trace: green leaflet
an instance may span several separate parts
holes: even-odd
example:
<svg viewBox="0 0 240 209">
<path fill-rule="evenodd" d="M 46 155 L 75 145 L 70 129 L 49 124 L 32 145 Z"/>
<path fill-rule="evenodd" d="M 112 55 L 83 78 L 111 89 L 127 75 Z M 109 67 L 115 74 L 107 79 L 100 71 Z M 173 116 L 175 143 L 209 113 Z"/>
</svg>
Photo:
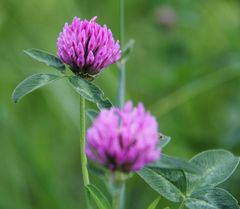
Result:
<svg viewBox="0 0 240 209">
<path fill-rule="evenodd" d="M 89 172 L 102 179 L 104 179 L 105 178 L 107 173 L 108 173 L 108 170 L 102 166 L 90 161 L 88 164 L 88 168 Z"/>
<path fill-rule="evenodd" d="M 82 96 L 87 100 L 92 102 L 96 103 L 99 109 L 108 108 L 112 107 L 112 105 L 109 99 L 106 97 L 101 89 L 92 83 L 88 81 L 83 79 L 76 76 L 72 76 L 68 78 L 73 88 Z"/>
<path fill-rule="evenodd" d="M 159 197 L 157 198 L 151 203 L 147 209 L 155 209 L 157 206 L 161 198 Z"/>
<path fill-rule="evenodd" d="M 224 150 L 210 150 L 199 153 L 190 160 L 190 162 L 197 166 L 201 169 L 201 174 L 187 174 L 188 184 L 188 193 L 192 193 L 196 190 L 198 190 L 207 186 L 216 186 L 221 183 L 228 179 L 230 177 L 237 167 L 239 163 L 239 157 L 235 157 L 231 152 Z"/>
<path fill-rule="evenodd" d="M 174 157 L 163 154 L 161 154 L 161 159 L 149 165 L 148 167 L 155 168 L 161 168 L 183 170 L 192 173 L 200 173 L 201 171 L 198 167 L 197 165 L 190 163 L 189 162 L 184 160 L 178 159 Z"/>
<path fill-rule="evenodd" d="M 12 99 L 14 102 L 15 103 L 19 102 L 21 98 L 37 89 L 49 84 L 52 82 L 65 77 L 52 74 L 44 73 L 39 73 L 30 76 L 25 79 L 20 83 L 17 86 L 14 90 L 12 94 Z"/>
<path fill-rule="evenodd" d="M 111 209 L 111 206 L 108 200 L 107 199 L 99 189 L 95 186 L 91 184 L 90 184 L 86 186 L 86 188 L 89 192 L 91 196 L 94 200 L 99 209 Z"/>
<path fill-rule="evenodd" d="M 164 135 L 161 133 L 159 135 L 159 141 L 158 146 L 161 148 L 165 147 L 171 140 L 171 137 Z"/>
<path fill-rule="evenodd" d="M 28 49 L 30 50 L 25 50 L 24 52 L 31 57 L 36 60 L 56 69 L 62 72 L 65 70 L 65 66 L 63 62 L 60 59 L 53 55 L 47 52 L 37 49 Z"/>
<path fill-rule="evenodd" d="M 139 171 L 138 173 L 145 181 L 151 187 L 161 195 L 167 199 L 174 202 L 180 202 L 190 209 L 239 209 L 237 201 L 231 194 L 224 190 L 216 187 L 216 186 L 229 178 L 235 170 L 239 163 L 239 157 L 234 156 L 231 152 L 224 150 L 209 150 L 198 154 L 190 160 L 189 165 L 185 162 L 179 161 L 169 156 L 163 155 L 159 161 Z M 191 172 L 190 166 L 192 166 L 200 172 Z"/>
<path fill-rule="evenodd" d="M 179 202 L 183 199 L 183 195 L 179 188 L 176 187 L 170 180 L 165 178 L 164 176 L 150 168 L 146 168 L 146 167 L 141 170 L 138 173 L 139 176 L 144 179 L 145 182 L 153 189 L 161 195 L 167 199 L 174 202 Z"/>
<path fill-rule="evenodd" d="M 95 120 L 99 113 L 99 112 L 93 109 L 87 109 L 86 114 L 87 112 L 87 115 L 92 122 Z"/>
<path fill-rule="evenodd" d="M 128 59 L 133 50 L 133 49 L 135 42 L 133 39 L 130 39 L 126 44 L 123 49 L 121 59 L 123 62 L 126 62 Z"/>
<path fill-rule="evenodd" d="M 225 190 L 220 188 L 213 188 L 211 189 L 207 188 L 209 189 L 199 191 L 195 193 L 189 198 L 185 201 L 185 205 L 190 209 L 238 209 L 240 208 L 236 199 L 229 193 Z"/>
</svg>

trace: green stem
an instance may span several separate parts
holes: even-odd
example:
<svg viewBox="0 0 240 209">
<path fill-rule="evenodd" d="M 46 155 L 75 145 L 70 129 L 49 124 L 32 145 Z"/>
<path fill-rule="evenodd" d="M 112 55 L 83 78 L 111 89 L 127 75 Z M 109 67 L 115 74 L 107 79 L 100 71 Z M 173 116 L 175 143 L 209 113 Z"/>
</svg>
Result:
<svg viewBox="0 0 240 209">
<path fill-rule="evenodd" d="M 123 209 L 124 207 L 124 199 L 125 185 L 126 184 L 122 183 L 117 190 L 117 192 L 116 190 L 113 196 L 113 209 Z"/>
<path fill-rule="evenodd" d="M 125 195 L 125 183 L 122 183 L 120 190 L 120 202 L 119 209 L 124 209 Z"/>
<path fill-rule="evenodd" d="M 125 63 L 120 63 L 119 72 L 119 80 L 118 95 L 118 105 L 121 109 L 123 107 L 125 99 Z"/>
<path fill-rule="evenodd" d="M 118 95 L 118 105 L 121 109 L 123 107 L 125 100 L 125 94 L 126 72 L 125 74 L 126 69 L 125 62 L 121 62 L 120 60 L 119 70 L 120 70 L 119 78 Z M 124 207 L 125 182 L 121 182 L 118 188 L 115 192 L 113 196 L 113 209 L 123 209 Z M 120 40 L 121 48 L 123 48 L 124 44 L 124 0 L 119 0 L 120 16 Z"/>
<path fill-rule="evenodd" d="M 119 0 L 120 15 L 120 39 L 122 46 L 124 43 L 124 0 Z"/>
<path fill-rule="evenodd" d="M 113 199 L 113 209 L 119 209 L 120 201 L 120 197 L 118 193 L 115 193 Z"/>
<path fill-rule="evenodd" d="M 125 98 L 125 66 L 125 62 L 120 62 L 119 71 L 120 69 L 119 75 L 119 79 L 118 96 L 118 105 L 119 107 L 123 107 L 124 102 Z M 124 44 L 124 0 L 119 0 L 120 16 L 120 40 L 121 48 L 123 48 Z"/>
<path fill-rule="evenodd" d="M 84 186 L 87 186 L 89 183 L 89 177 L 87 167 L 87 158 L 85 152 L 85 143 L 86 145 L 85 134 L 86 130 L 85 123 L 85 100 L 81 95 L 80 98 L 80 152 L 81 160 L 82 170 L 83 180 Z M 86 203 L 88 209 L 89 207 L 89 196 L 86 191 L 85 197 L 86 195 Z"/>
</svg>

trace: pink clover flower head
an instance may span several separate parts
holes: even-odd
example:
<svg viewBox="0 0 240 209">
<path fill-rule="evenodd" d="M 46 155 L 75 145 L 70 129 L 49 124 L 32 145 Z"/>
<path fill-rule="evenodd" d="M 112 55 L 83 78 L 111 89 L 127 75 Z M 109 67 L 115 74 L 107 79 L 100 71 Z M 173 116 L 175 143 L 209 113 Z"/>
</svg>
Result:
<svg viewBox="0 0 240 209">
<path fill-rule="evenodd" d="M 150 113 L 145 111 L 143 104 L 139 103 L 137 107 L 133 107 L 131 102 L 127 102 L 122 110 L 121 109 L 114 107 L 110 109 L 103 109 L 87 132 L 86 155 L 92 160 L 103 165 L 112 171 L 120 171 L 126 173 L 137 171 L 144 167 L 144 166 L 160 158 L 160 150 L 157 146 L 158 138 L 158 126 L 155 118 Z"/>
<path fill-rule="evenodd" d="M 95 75 L 99 73 L 102 69 L 118 61 L 121 56 L 121 52 L 119 42 L 114 40 L 112 33 L 110 29 L 108 29 L 106 25 L 102 26 L 97 23 L 96 22 L 97 17 L 93 17 L 90 21 L 86 20 L 82 20 L 78 17 L 74 17 L 71 24 L 65 23 L 63 30 L 59 35 L 57 42 L 57 46 L 58 54 L 59 58 L 65 63 L 70 66 L 70 68 L 75 74 L 82 75 L 86 74 L 91 75 Z"/>
</svg>

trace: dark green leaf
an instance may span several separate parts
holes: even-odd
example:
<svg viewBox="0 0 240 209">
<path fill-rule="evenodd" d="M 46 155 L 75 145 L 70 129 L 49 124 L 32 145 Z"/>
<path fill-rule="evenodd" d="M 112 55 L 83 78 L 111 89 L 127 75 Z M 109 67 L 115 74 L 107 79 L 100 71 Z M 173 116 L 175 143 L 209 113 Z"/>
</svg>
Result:
<svg viewBox="0 0 240 209">
<path fill-rule="evenodd" d="M 31 49 L 23 51 L 31 57 L 38 61 L 46 64 L 47 65 L 51 67 L 53 67 L 61 71 L 63 71 L 65 70 L 65 66 L 63 62 L 60 59 L 53 55 L 47 52 L 41 50 L 35 49 Z"/>
<path fill-rule="evenodd" d="M 161 195 L 167 199 L 174 202 L 179 202 L 183 199 L 183 195 L 181 191 L 170 181 L 158 173 L 151 169 L 146 167 L 144 168 L 138 172 L 138 174 L 150 187 L 156 191 Z"/>
<path fill-rule="evenodd" d="M 187 174 L 188 182 L 188 193 L 190 193 L 194 192 L 194 191 L 207 186 L 215 186 L 223 182 L 230 177 L 237 167 L 239 163 L 239 157 L 235 157 L 231 152 L 224 150 L 208 150 L 210 151 L 205 151 L 200 153 L 194 157 L 192 158 L 191 163 L 197 166 L 201 169 L 201 175 L 197 174 Z"/>
<path fill-rule="evenodd" d="M 110 203 L 109 202 L 105 196 L 103 194 L 97 187 L 91 184 L 90 184 L 86 186 L 87 189 L 91 195 L 91 196 L 94 200 L 99 209 L 111 209 Z"/>
<path fill-rule="evenodd" d="M 112 107 L 112 105 L 108 98 L 104 96 L 104 94 L 102 91 L 102 90 L 92 83 L 88 81 L 83 79 L 76 76 L 71 76 L 73 77 L 69 77 L 69 80 L 72 85 L 77 92 L 86 99 L 92 102 L 96 103 L 99 109 Z"/>
<path fill-rule="evenodd" d="M 159 196 L 158 198 L 157 198 L 151 203 L 147 209 L 155 209 L 157 206 L 159 202 L 160 198 Z"/>
<path fill-rule="evenodd" d="M 92 122 L 96 119 L 99 113 L 99 112 L 93 109 L 88 109 L 86 112 L 88 117 L 89 117 Z"/>
<path fill-rule="evenodd" d="M 12 96 L 12 100 L 16 103 L 23 97 L 28 94 L 35 90 L 48 84 L 61 78 L 63 78 L 62 76 L 58 76 L 53 74 L 41 73 L 37 73 L 39 74 L 35 74 L 28 77 L 20 83 L 17 86 L 14 90 Z"/>
<path fill-rule="evenodd" d="M 175 157 L 168 156 L 164 154 L 162 154 L 160 160 L 157 161 L 152 164 L 151 163 L 148 167 L 164 168 L 171 169 L 183 170 L 187 172 L 194 173 L 200 173 L 201 171 L 199 167 L 198 169 L 198 166 L 187 161 L 174 158 Z"/>
<path fill-rule="evenodd" d="M 190 198 L 185 201 L 185 205 L 190 209 L 238 209 L 240 208 L 236 199 L 229 193 L 225 190 L 220 188 L 211 188 L 213 189 L 208 189 L 199 191 L 193 194 Z"/>
<path fill-rule="evenodd" d="M 165 147 L 170 141 L 171 139 L 171 137 L 164 135 L 160 133 L 159 136 L 160 139 L 159 140 L 158 146 L 161 148 Z"/>
</svg>

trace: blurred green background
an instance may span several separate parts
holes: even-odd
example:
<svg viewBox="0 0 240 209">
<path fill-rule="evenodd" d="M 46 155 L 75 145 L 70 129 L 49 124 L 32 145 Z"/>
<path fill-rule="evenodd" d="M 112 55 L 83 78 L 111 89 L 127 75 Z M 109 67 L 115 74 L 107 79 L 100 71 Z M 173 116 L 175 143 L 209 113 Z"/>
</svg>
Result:
<svg viewBox="0 0 240 209">
<path fill-rule="evenodd" d="M 240 0 L 234 0 L 126 0 L 126 39 L 134 38 L 136 42 L 135 47 L 127 66 L 127 98 L 136 102 L 143 101 L 148 109 L 157 117 L 160 125 L 161 132 L 172 137 L 172 143 L 162 152 L 186 159 L 190 159 L 194 155 L 203 150 L 214 148 L 224 148 L 240 155 L 240 9 Z M 119 28 L 118 1 L 110 0 L 0 0 L 0 146 L 0 209 L 84 209 L 83 189 L 81 179 L 81 175 L 79 151 L 79 131 L 78 127 L 79 113 L 78 95 L 64 82 L 60 81 L 39 90 L 28 96 L 15 106 L 11 100 L 11 94 L 15 86 L 28 75 L 39 72 L 54 72 L 54 70 L 32 60 L 23 53 L 23 49 L 34 48 L 40 48 L 56 54 L 56 40 L 65 22 L 70 21 L 75 15 L 85 19 L 97 15 L 101 24 L 106 23 L 112 30 L 115 37 L 119 39 Z M 144 209 L 158 195 L 136 176 L 128 181 L 126 209 Z M 96 81 L 112 101 L 116 101 L 116 97 L 118 73 L 116 66 L 110 66 Z M 240 167 L 226 184 L 221 186 L 228 189 L 240 202 Z M 162 199 L 158 208 L 162 208 L 167 205 L 174 209 L 178 207 Z M 103 184 L 92 175 L 92 179 L 99 185 Z"/>
</svg>

